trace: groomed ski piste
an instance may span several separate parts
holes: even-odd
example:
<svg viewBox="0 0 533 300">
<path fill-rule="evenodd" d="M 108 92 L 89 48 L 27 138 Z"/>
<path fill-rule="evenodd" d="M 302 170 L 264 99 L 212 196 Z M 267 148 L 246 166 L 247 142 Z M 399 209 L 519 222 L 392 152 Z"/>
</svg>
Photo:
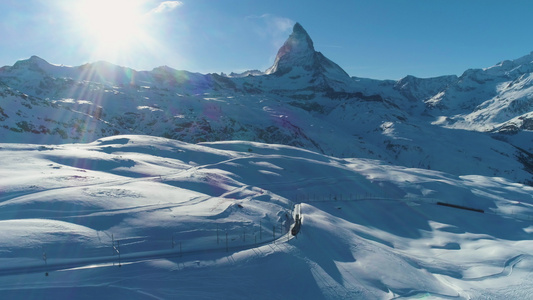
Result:
<svg viewBox="0 0 533 300">
<path fill-rule="evenodd" d="M 191 144 L 156 137 L 127 135 L 103 138 L 92 143 L 54 145 L 0 144 L 0 293 L 3 299 L 335 299 L 525 299 L 533 296 L 533 242 L 533 188 L 501 178 L 466 174 L 458 176 L 431 170 L 400 167 L 374 160 L 351 158 L 337 158 L 287 146 L 238 141 Z M 291 233 L 298 212 L 302 224 L 296 236 Z"/>
</svg>

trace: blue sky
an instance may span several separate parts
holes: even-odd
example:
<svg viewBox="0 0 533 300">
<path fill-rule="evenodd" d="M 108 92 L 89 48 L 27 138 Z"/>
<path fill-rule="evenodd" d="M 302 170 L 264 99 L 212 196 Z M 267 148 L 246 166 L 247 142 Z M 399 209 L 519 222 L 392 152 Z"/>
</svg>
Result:
<svg viewBox="0 0 533 300">
<path fill-rule="evenodd" d="M 178 1 L 132 0 L 1 0 L 0 7 L 0 65 L 11 65 L 18 60 L 37 55 L 52 63 L 76 66 L 89 62 L 103 60 L 140 70 L 149 70 L 162 65 L 201 73 L 242 71 L 250 69 L 266 70 L 273 62 L 277 51 L 291 32 L 294 23 L 299 22 L 312 37 L 316 49 L 345 69 L 352 76 L 381 79 L 399 79 L 407 75 L 426 77 L 453 74 L 459 75 L 467 69 L 489 67 L 503 60 L 518 58 L 533 51 L 533 39 L 531 35 L 531 14 L 533 10 L 533 1 L 451 0 L 341 0 L 334 1 L 286 0 L 253 1 L 249 0 L 184 0 Z"/>
</svg>

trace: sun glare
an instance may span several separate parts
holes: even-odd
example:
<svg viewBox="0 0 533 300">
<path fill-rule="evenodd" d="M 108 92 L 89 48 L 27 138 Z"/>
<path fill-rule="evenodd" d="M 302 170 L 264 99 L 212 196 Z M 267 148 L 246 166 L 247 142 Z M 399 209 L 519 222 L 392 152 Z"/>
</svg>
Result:
<svg viewBox="0 0 533 300">
<path fill-rule="evenodd" d="M 144 24 L 144 15 L 141 8 L 141 2 L 133 0 L 83 0 L 76 3 L 74 20 L 80 28 L 89 45 L 93 48 L 94 55 L 106 57 L 123 55 L 124 53 L 129 51 L 138 44 L 141 43 L 144 35 L 143 22 Z"/>
</svg>

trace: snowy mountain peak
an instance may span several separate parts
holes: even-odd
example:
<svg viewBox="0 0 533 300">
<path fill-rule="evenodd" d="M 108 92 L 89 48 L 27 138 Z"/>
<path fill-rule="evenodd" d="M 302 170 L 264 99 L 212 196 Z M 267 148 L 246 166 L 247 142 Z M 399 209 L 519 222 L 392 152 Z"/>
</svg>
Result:
<svg viewBox="0 0 533 300">
<path fill-rule="evenodd" d="M 529 54 L 513 60 L 505 60 L 491 67 L 481 70 L 491 76 L 497 76 L 504 77 L 502 76 L 511 77 L 515 77 L 520 76 L 524 74 L 533 72 L 533 51 Z"/>
<path fill-rule="evenodd" d="M 33 55 L 29 59 L 19 60 L 12 66 L 5 66 L 0 69 L 0 78 L 25 78 L 25 82 L 29 84 L 32 80 L 40 80 L 45 77 L 72 77 L 72 73 L 75 69 L 67 66 L 52 64 L 38 56 Z"/>
<path fill-rule="evenodd" d="M 289 38 L 286 43 L 287 45 L 287 42 L 292 43 L 293 48 L 295 46 L 301 48 L 299 49 L 304 49 L 306 48 L 310 50 L 314 51 L 314 49 L 313 42 L 308 34 L 301 24 L 297 23 L 296 23 L 293 28 L 293 32 Z"/>
<path fill-rule="evenodd" d="M 17 61 L 13 66 L 13 69 L 25 69 L 34 70 L 32 71 L 40 70 L 44 71 L 50 67 L 51 66 L 53 66 L 45 60 L 37 56 L 33 55 L 29 59 Z"/>
<path fill-rule="evenodd" d="M 283 73 L 289 72 L 293 66 L 307 66 L 312 63 L 315 52 L 313 42 L 308 34 L 302 26 L 298 23 L 296 23 L 293 28 L 293 32 L 285 42 L 278 52 L 273 66 L 266 70 L 266 74 Z"/>
<path fill-rule="evenodd" d="M 48 65 L 49 63 L 45 60 L 35 55 L 32 56 L 28 59 L 26 60 L 32 63 L 41 64 L 43 64 Z"/>
<path fill-rule="evenodd" d="M 291 83 L 309 89 L 312 85 L 314 90 L 340 90 L 344 91 L 352 82 L 350 76 L 339 66 L 327 58 L 322 53 L 315 51 L 312 40 L 304 28 L 298 23 L 295 23 L 292 33 L 278 52 L 273 66 L 266 70 L 265 74 L 270 75 L 283 76 L 289 73 L 288 77 L 300 81 Z"/>
</svg>

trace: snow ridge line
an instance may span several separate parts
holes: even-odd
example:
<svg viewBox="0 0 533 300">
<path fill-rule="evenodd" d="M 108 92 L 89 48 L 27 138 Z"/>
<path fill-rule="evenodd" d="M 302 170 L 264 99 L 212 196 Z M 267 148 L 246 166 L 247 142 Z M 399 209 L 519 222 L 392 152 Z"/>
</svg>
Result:
<svg viewBox="0 0 533 300">
<path fill-rule="evenodd" d="M 473 278 L 462 278 L 462 280 L 467 281 L 482 281 L 488 279 L 492 279 L 502 277 L 510 276 L 515 266 L 523 260 L 523 259 L 528 258 L 533 258 L 533 256 L 532 255 L 524 254 L 520 254 L 508 259 L 505 263 L 501 272 L 489 275 Z"/>
<path fill-rule="evenodd" d="M 297 197 L 295 198 L 304 200 L 299 202 L 303 203 L 333 203 L 369 201 L 385 201 L 396 202 L 401 201 L 408 204 L 432 204 L 442 206 L 464 206 L 462 205 L 450 204 L 446 205 L 438 204 L 439 202 L 444 203 L 441 199 L 434 198 L 414 197 L 408 197 L 400 198 L 375 196 L 371 195 L 355 195 L 355 197 L 343 197 L 343 195 L 331 194 L 329 199 L 317 197 L 312 198 L 310 197 Z M 480 213 L 481 211 L 485 214 L 497 215 L 509 217 L 514 219 L 533 222 L 533 215 L 514 213 L 507 213 L 494 209 L 486 210 L 470 207 L 466 210 Z"/>
</svg>

